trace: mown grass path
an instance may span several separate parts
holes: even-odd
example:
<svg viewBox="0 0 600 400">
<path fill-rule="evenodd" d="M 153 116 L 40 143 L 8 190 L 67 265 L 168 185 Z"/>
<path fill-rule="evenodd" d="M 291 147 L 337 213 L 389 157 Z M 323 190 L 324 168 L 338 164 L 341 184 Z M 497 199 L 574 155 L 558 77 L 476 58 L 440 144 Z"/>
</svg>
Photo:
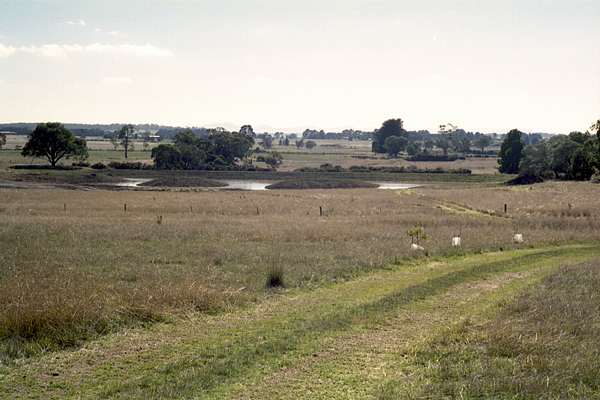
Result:
<svg viewBox="0 0 600 400">
<path fill-rule="evenodd" d="M 310 291 L 293 290 L 248 309 L 216 316 L 196 317 L 143 330 L 132 330 L 107 337 L 89 344 L 80 350 L 50 354 L 0 369 L 0 397 L 11 398 L 347 398 L 371 398 L 393 372 L 393 361 L 428 335 L 466 318 L 476 318 L 516 292 L 538 280 L 554 268 L 600 257 L 600 245 L 570 245 L 550 248 L 532 249 L 451 258 L 439 261 L 423 261 L 373 272 L 355 280 Z"/>
</svg>

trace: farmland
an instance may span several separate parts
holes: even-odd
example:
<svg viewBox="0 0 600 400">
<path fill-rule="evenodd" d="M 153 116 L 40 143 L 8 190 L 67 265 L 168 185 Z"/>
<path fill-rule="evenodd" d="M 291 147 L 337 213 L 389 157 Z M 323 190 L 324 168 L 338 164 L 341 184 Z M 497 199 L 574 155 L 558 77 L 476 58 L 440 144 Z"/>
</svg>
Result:
<svg viewBox="0 0 600 400">
<path fill-rule="evenodd" d="M 499 332 L 497 341 L 513 351 L 512 367 L 523 368 L 522 382 L 534 396 L 541 393 L 540 376 L 529 375 L 520 354 L 514 352 L 515 336 L 531 327 L 537 315 L 518 314 L 525 304 L 535 309 L 543 296 L 561 301 L 560 294 L 579 286 L 581 304 L 594 300 L 584 296 L 595 288 L 599 250 L 600 213 L 595 206 L 600 187 L 586 182 L 556 182 L 514 187 L 502 184 L 506 177 L 489 174 L 302 173 L 289 171 L 267 173 L 139 171 L 44 171 L 3 169 L 3 179 L 29 182 L 28 189 L 0 189 L 0 388 L 0 397 L 21 397 L 188 398 L 202 392 L 208 398 L 297 398 L 307 391 L 321 398 L 413 398 L 432 390 L 454 396 L 466 387 L 473 394 L 484 392 L 512 393 L 517 390 L 508 380 L 496 389 L 489 374 L 484 382 L 474 379 L 482 362 L 493 365 L 498 374 L 507 374 L 507 365 L 458 338 L 466 335 L 481 346 L 496 346 L 487 337 L 517 317 L 524 325 Z M 422 183 L 419 187 L 404 190 L 352 189 L 255 191 L 223 191 L 218 188 L 193 189 L 195 182 L 228 179 L 323 179 L 339 175 L 348 180 L 384 180 Z M 125 177 L 156 179 L 156 185 L 184 187 L 116 191 L 102 184 L 117 182 Z M 596 380 L 586 384 L 569 383 L 567 373 L 554 375 L 553 393 L 562 393 L 564 385 L 573 385 L 575 393 L 588 394 Z M 436 370 L 424 366 L 450 351 L 453 357 L 468 357 L 473 363 L 461 367 L 450 358 Z M 427 237 L 419 241 L 425 250 L 413 252 L 408 231 L 420 226 Z M 544 346 L 530 355 L 541 363 L 562 362 L 566 371 L 573 367 L 561 352 L 556 360 L 544 359 Z M 574 327 L 594 349 L 593 330 Z M 97 152 L 99 162 L 119 157 L 118 151 Z M 549 335 L 548 340 L 569 348 L 575 341 Z M 3 160 L 19 160 L 12 150 L 1 151 Z M 275 273 L 283 287 L 267 287 Z M 451 239 L 460 234 L 462 247 L 452 248 Z M 513 243 L 514 233 L 523 234 L 524 244 Z M 118 371 L 128 369 L 129 379 L 122 380 Z M 582 357 L 585 368 L 592 368 L 592 360 Z"/>
</svg>

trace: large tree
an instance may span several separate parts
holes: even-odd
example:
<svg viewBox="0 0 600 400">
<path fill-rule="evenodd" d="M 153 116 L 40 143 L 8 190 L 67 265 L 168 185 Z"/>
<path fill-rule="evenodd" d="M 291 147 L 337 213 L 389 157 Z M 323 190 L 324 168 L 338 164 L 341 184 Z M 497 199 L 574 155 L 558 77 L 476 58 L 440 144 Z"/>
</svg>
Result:
<svg viewBox="0 0 600 400">
<path fill-rule="evenodd" d="M 381 128 L 374 133 L 374 137 L 372 147 L 373 152 L 378 153 L 383 153 L 387 152 L 385 145 L 386 139 L 393 136 L 403 137 L 408 140 L 408 133 L 404 130 L 403 125 L 403 119 L 389 119 L 383 123 Z"/>
<path fill-rule="evenodd" d="M 512 129 L 506 136 L 502 144 L 499 154 L 499 170 L 501 173 L 514 174 L 518 173 L 524 145 L 522 138 L 523 133 L 516 129 Z"/>
<path fill-rule="evenodd" d="M 22 151 L 22 155 L 26 157 L 45 157 L 53 168 L 61 159 L 70 157 L 82 153 L 81 146 L 85 145 L 85 141 L 77 141 L 74 135 L 60 123 L 40 123 L 29 136 L 28 141 L 25 145 Z"/>
<path fill-rule="evenodd" d="M 549 148 L 546 142 L 541 142 L 537 144 L 526 146 L 523 151 L 523 155 L 519 167 L 519 173 L 521 176 L 536 177 L 540 177 L 544 178 L 550 176 L 554 176 L 551 167 L 551 158 Z"/>
<path fill-rule="evenodd" d="M 255 137 L 256 139 L 256 135 L 251 125 L 247 124 L 248 125 L 244 125 L 240 128 L 239 133 L 250 137 L 254 139 Z"/>
<path fill-rule="evenodd" d="M 405 149 L 408 143 L 407 137 L 401 136 L 394 136 L 389 137 L 385 140 L 384 147 L 387 153 L 392 157 L 397 157 L 399 153 Z"/>
</svg>

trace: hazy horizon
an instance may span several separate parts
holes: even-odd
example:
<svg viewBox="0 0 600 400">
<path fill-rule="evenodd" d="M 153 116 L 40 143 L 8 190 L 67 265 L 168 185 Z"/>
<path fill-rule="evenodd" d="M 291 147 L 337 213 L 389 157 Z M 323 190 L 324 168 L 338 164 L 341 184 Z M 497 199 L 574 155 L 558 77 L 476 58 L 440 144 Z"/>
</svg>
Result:
<svg viewBox="0 0 600 400">
<path fill-rule="evenodd" d="M 0 122 L 32 122 L 54 120 L 73 123 L 112 123 L 116 121 L 181 126 L 223 126 L 231 130 L 249 122 L 258 131 L 300 132 L 308 128 L 329 131 L 347 129 L 374 130 L 384 119 L 401 117 L 409 130 L 428 129 L 436 132 L 439 124 L 452 123 L 468 131 L 504 133 L 514 127 L 529 132 L 565 133 L 587 129 L 600 115 L 600 6 L 598 1 L 513 0 L 485 2 L 474 0 L 449 1 L 431 0 L 417 2 L 376 0 L 316 1 L 234 0 L 223 1 L 185 0 L 83 1 L 61 0 L 0 0 L 0 92 L 3 96 Z"/>
</svg>

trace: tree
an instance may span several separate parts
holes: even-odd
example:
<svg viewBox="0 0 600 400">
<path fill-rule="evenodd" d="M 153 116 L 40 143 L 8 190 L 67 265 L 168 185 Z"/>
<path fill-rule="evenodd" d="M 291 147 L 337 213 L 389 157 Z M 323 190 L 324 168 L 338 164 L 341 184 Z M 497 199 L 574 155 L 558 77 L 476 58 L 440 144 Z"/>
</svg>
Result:
<svg viewBox="0 0 600 400">
<path fill-rule="evenodd" d="M 179 163 L 182 169 L 192 170 L 201 168 L 205 164 L 207 163 L 208 154 L 210 151 L 211 145 L 208 141 L 201 139 L 195 135 L 191 129 L 187 129 L 177 133 L 174 138 L 174 144 L 179 153 L 180 158 Z"/>
<path fill-rule="evenodd" d="M 119 132 L 118 137 L 121 141 L 120 144 L 124 149 L 126 160 L 128 157 L 128 151 L 132 150 L 134 149 L 133 140 L 133 135 L 135 129 L 133 125 L 128 124 L 123 126 Z"/>
<path fill-rule="evenodd" d="M 492 139 L 487 135 L 482 134 L 478 136 L 477 136 L 475 140 L 474 141 L 474 145 L 481 150 L 482 155 L 485 151 L 485 148 L 491 145 L 492 141 Z"/>
<path fill-rule="evenodd" d="M 73 134 L 60 123 L 40 123 L 29 136 L 28 141 L 25 145 L 21 154 L 25 157 L 29 156 L 34 157 L 45 157 L 54 169 L 59 161 L 64 158 L 68 158 L 76 154 L 80 151 L 81 142 L 77 143 Z"/>
<path fill-rule="evenodd" d="M 406 137 L 402 136 L 390 136 L 385 140 L 384 147 L 388 154 L 392 157 L 397 157 L 399 153 L 405 149 L 407 145 L 408 141 Z"/>
<path fill-rule="evenodd" d="M 596 156 L 597 160 L 597 164 L 600 164 L 600 119 L 599 119 L 591 126 L 592 134 L 593 132 L 596 136 L 596 142 L 597 154 Z"/>
<path fill-rule="evenodd" d="M 6 134 L 2 133 L 0 133 L 0 149 L 2 149 L 4 145 L 6 145 L 7 138 Z"/>
<path fill-rule="evenodd" d="M 385 147 L 386 139 L 393 136 L 402 137 L 408 140 L 408 133 L 404 130 L 403 125 L 403 119 L 390 119 L 385 121 L 382 125 L 382 127 L 375 132 L 372 147 L 372 151 L 376 153 L 382 153 L 387 152 Z"/>
<path fill-rule="evenodd" d="M 588 150 L 587 146 L 581 146 L 571 155 L 568 177 L 575 180 L 589 180 L 594 173 L 594 166 L 595 162 L 594 157 L 594 153 Z"/>
<path fill-rule="evenodd" d="M 256 135 L 254 131 L 252 126 L 248 124 L 249 125 L 244 125 L 240 128 L 239 133 L 250 137 L 254 139 L 255 137 L 256 139 Z"/>
<path fill-rule="evenodd" d="M 519 165 L 522 157 L 522 153 L 524 146 L 522 139 L 523 133 L 518 130 L 514 129 L 508 133 L 501 146 L 498 163 L 499 163 L 499 169 L 500 173 L 515 174 L 519 172 Z"/>
<path fill-rule="evenodd" d="M 455 148 L 458 152 L 463 153 L 465 154 L 470 153 L 471 141 L 468 137 L 464 136 L 462 136 L 456 140 L 455 147 Z"/>
<path fill-rule="evenodd" d="M 430 139 L 427 139 L 424 144 L 424 147 L 425 153 L 430 153 L 433 149 L 435 145 L 434 141 Z"/>
<path fill-rule="evenodd" d="M 524 148 L 522 157 L 519 168 L 519 172 L 520 176 L 537 177 L 545 178 L 554 174 L 551 168 L 550 157 L 550 153 L 546 142 L 542 142 L 535 145 L 529 145 Z"/>
<path fill-rule="evenodd" d="M 315 141 L 309 140 L 305 143 L 305 147 L 309 150 L 311 150 L 317 146 L 317 143 Z"/>
<path fill-rule="evenodd" d="M 228 164 L 233 164 L 236 159 L 243 159 L 248 155 L 254 143 L 254 139 L 246 135 L 235 132 L 215 132 L 209 136 L 209 140 L 212 145 L 211 152 L 214 159 L 210 161 L 215 161 L 218 156 Z"/>
<path fill-rule="evenodd" d="M 448 154 L 448 150 L 450 147 L 450 140 L 447 134 L 440 134 L 437 138 L 435 142 L 435 144 L 438 148 L 442 149 L 444 155 L 447 156 Z"/>
<path fill-rule="evenodd" d="M 557 176 L 564 178 L 568 178 L 572 171 L 571 165 L 573 157 L 576 151 L 583 145 L 573 140 L 568 136 L 562 135 L 557 135 L 548 140 L 549 154 L 551 169 L 555 172 Z"/>
<path fill-rule="evenodd" d="M 75 138 L 75 151 L 73 155 L 73 156 L 77 163 L 82 163 L 86 161 L 89 157 L 88 149 L 86 140 L 81 138 Z"/>
<path fill-rule="evenodd" d="M 409 143 L 406 149 L 407 153 L 411 156 L 414 156 L 420 153 L 421 152 L 421 148 L 419 144 L 416 142 L 412 142 L 410 143 Z"/>
<path fill-rule="evenodd" d="M 184 166 L 181 160 L 182 159 L 181 154 L 175 145 L 167 144 L 160 144 L 160 145 L 152 149 L 151 156 L 153 158 L 155 165 L 156 169 L 184 169 Z"/>
</svg>

